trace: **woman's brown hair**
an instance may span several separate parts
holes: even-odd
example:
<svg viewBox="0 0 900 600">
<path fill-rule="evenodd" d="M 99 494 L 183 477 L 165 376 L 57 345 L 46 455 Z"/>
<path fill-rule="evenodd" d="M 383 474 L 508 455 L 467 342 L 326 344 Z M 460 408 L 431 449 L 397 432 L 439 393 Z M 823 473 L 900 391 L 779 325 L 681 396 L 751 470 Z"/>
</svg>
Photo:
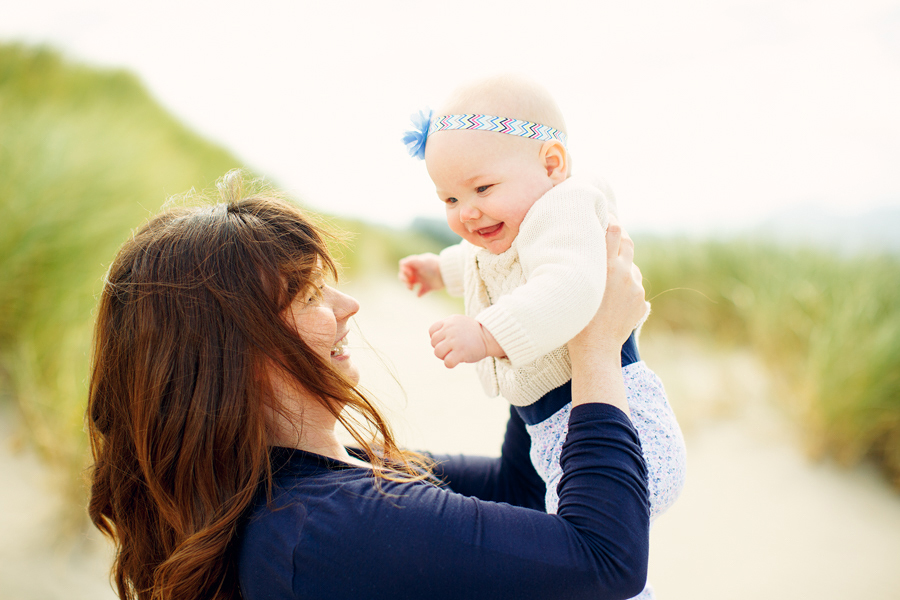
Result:
<svg viewBox="0 0 900 600">
<path fill-rule="evenodd" d="M 338 419 L 365 450 L 377 476 L 421 478 L 424 472 L 420 456 L 399 450 L 381 413 L 365 396 L 314 352 L 282 316 L 296 295 L 312 291 L 323 270 L 336 278 L 338 271 L 326 245 L 327 234 L 276 192 L 233 171 L 218 183 L 218 204 L 167 210 L 144 225 L 121 248 L 108 273 L 97 313 L 87 421 L 94 460 L 89 515 L 96 526 L 116 542 L 117 552 L 113 573 L 120 598 L 142 600 L 240 598 L 236 573 L 235 534 L 259 490 L 271 490 L 270 431 L 273 411 L 279 411 L 269 374 L 276 367 L 317 398 Z"/>
</svg>

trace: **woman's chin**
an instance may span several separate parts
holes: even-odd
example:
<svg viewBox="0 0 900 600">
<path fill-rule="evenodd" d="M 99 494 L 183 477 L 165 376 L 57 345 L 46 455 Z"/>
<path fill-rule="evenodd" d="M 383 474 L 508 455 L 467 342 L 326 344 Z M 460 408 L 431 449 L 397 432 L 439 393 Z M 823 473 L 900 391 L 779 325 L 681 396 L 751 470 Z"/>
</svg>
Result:
<svg viewBox="0 0 900 600">
<path fill-rule="evenodd" d="M 360 374 L 358 369 L 349 353 L 345 353 L 340 355 L 331 357 L 332 364 L 338 372 L 339 372 L 354 385 L 358 384 L 360 380 Z"/>
</svg>

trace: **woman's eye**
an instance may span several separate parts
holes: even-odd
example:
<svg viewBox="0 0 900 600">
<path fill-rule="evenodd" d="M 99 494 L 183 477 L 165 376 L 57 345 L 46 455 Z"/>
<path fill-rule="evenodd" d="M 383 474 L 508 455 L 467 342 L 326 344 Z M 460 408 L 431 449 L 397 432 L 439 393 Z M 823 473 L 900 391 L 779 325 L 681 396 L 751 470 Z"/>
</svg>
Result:
<svg viewBox="0 0 900 600">
<path fill-rule="evenodd" d="M 320 284 L 322 285 L 317 286 L 309 296 L 307 300 L 307 304 L 313 304 L 317 302 L 323 298 L 324 294 L 325 284 Z"/>
</svg>

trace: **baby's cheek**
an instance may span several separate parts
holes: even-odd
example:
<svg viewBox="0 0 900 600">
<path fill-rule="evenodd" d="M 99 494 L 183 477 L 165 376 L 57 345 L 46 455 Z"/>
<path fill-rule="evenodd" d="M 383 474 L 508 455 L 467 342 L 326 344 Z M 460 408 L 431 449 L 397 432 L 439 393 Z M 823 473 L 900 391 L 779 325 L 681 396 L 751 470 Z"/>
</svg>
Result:
<svg viewBox="0 0 900 600">
<path fill-rule="evenodd" d="M 452 231 L 461 237 L 467 237 L 468 232 L 458 218 L 453 218 L 449 213 L 447 218 L 448 225 Z"/>
</svg>

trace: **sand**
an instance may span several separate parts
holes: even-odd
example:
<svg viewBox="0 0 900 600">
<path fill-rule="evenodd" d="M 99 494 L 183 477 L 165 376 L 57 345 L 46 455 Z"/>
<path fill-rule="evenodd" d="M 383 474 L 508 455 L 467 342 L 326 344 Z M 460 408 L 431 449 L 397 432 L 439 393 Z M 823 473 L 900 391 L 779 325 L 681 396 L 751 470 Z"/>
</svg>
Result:
<svg viewBox="0 0 900 600">
<path fill-rule="evenodd" d="M 660 600 L 815 598 L 819 600 L 862 598 L 872 600 L 900 598 L 900 498 L 870 466 L 844 470 L 828 462 L 813 462 L 805 457 L 797 430 L 778 407 L 765 370 L 751 353 L 730 352 L 724 355 L 689 339 L 645 336 L 641 343 L 642 356 L 662 377 L 685 433 L 689 459 L 687 484 L 675 506 L 658 520 L 652 532 L 650 578 Z M 360 299 L 362 308 L 349 346 L 363 373 L 363 383 L 382 400 L 401 441 L 410 448 L 497 455 L 508 409 L 503 402 L 485 398 L 469 364 L 448 371 L 432 354 L 426 330 L 433 321 L 455 309 L 453 304 L 440 297 L 418 299 L 389 280 L 374 283 L 352 282 L 346 287 Z M 93 599 L 114 598 L 108 584 L 109 549 L 91 530 L 75 539 L 59 539 L 56 529 L 59 501 L 38 459 L 15 443 L 14 415 L 8 410 L 0 415 L 0 586 L 0 600 Z M 362 334 L 378 352 L 371 351 L 362 341 Z"/>
</svg>

